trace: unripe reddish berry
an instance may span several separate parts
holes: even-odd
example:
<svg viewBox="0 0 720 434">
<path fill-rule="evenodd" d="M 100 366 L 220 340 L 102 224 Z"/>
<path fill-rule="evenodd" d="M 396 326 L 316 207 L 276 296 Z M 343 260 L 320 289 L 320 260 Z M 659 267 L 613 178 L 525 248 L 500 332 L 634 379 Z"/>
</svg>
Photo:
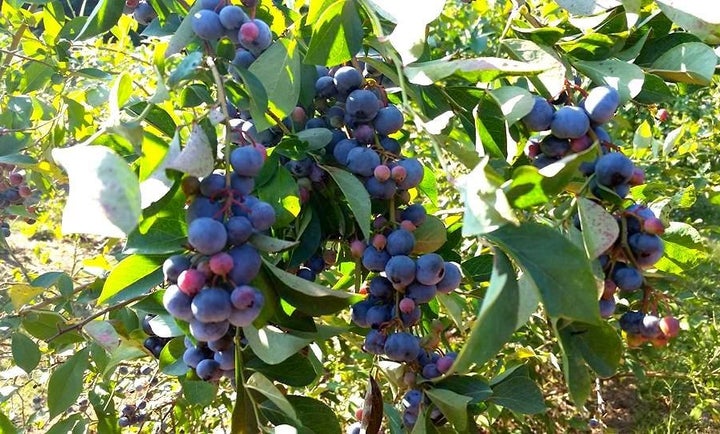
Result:
<svg viewBox="0 0 720 434">
<path fill-rule="evenodd" d="M 648 218 L 644 220 L 643 225 L 643 229 L 646 233 L 657 235 L 661 235 L 665 232 L 665 228 L 663 222 L 658 218 L 654 217 L 652 218 Z"/>
<path fill-rule="evenodd" d="M 239 33 L 242 40 L 249 41 L 254 41 L 258 38 L 259 32 L 259 28 L 256 23 L 250 21 L 243 24 L 240 29 Z"/>
<path fill-rule="evenodd" d="M 632 175 L 629 181 L 629 184 L 634 186 L 637 185 L 641 185 L 645 183 L 645 172 L 641 169 L 636 167 L 633 171 Z"/>
<path fill-rule="evenodd" d="M 232 270 L 233 266 L 233 259 L 231 255 L 225 252 L 221 252 L 212 256 L 209 261 L 209 267 L 212 272 L 217 275 L 223 276 L 228 274 Z"/>
<path fill-rule="evenodd" d="M 400 222 L 400 228 L 401 228 L 410 232 L 416 231 L 417 227 L 409 220 L 404 220 Z"/>
<path fill-rule="evenodd" d="M 372 239 L 372 245 L 378 250 L 383 250 L 385 247 L 387 243 L 387 238 L 382 234 L 376 234 Z"/>
<path fill-rule="evenodd" d="M 680 330 L 680 324 L 678 320 L 672 316 L 665 316 L 659 321 L 659 326 L 664 335 L 670 338 L 677 336 Z"/>
<path fill-rule="evenodd" d="M 391 173 L 392 178 L 398 183 L 404 181 L 407 175 L 407 170 L 402 166 L 399 166 L 399 165 L 392 168 Z"/>
<path fill-rule="evenodd" d="M 184 194 L 189 197 L 195 195 L 199 193 L 200 186 L 200 182 L 198 178 L 193 176 L 189 176 L 182 179 L 181 184 L 181 188 Z"/>
<path fill-rule="evenodd" d="M 24 178 L 22 174 L 15 172 L 11 173 L 10 172 L 9 178 L 8 176 L 9 181 L 12 186 L 17 186 L 21 184 L 23 182 Z"/>
<path fill-rule="evenodd" d="M 363 241 L 357 240 L 353 240 L 350 245 L 351 255 L 356 258 L 360 258 L 362 257 L 366 247 L 366 245 Z"/>
<path fill-rule="evenodd" d="M 25 185 L 20 185 L 18 188 L 18 193 L 22 198 L 26 198 L 30 196 L 31 196 L 32 192 L 29 186 Z"/>
<path fill-rule="evenodd" d="M 660 122 L 664 122 L 668 120 L 669 116 L 669 112 L 666 109 L 662 108 L 657 111 L 656 117 Z"/>
<path fill-rule="evenodd" d="M 180 273 L 177 280 L 177 284 L 180 291 L 193 298 L 205 285 L 206 275 L 196 269 L 188 269 Z"/>
<path fill-rule="evenodd" d="M 401 300 L 400 299 L 399 305 L 398 305 L 401 312 L 405 313 L 409 313 L 413 311 L 415 309 L 416 305 L 413 299 L 406 297 Z"/>
<path fill-rule="evenodd" d="M 378 181 L 383 182 L 387 181 L 390 178 L 391 174 L 391 169 L 386 165 L 382 164 L 377 166 L 376 166 L 374 170 L 374 176 Z"/>
</svg>

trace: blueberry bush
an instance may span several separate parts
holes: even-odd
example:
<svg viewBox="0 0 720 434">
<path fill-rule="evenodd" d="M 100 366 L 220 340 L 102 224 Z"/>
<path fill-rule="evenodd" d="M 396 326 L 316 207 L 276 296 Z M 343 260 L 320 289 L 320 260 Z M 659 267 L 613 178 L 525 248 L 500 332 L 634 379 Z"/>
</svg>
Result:
<svg viewBox="0 0 720 434">
<path fill-rule="evenodd" d="M 692 321 L 681 301 L 695 269 L 712 262 L 711 228 L 686 213 L 702 195 L 714 206 L 714 178 L 684 186 L 664 179 L 673 168 L 691 180 L 692 159 L 672 167 L 673 156 L 692 154 L 690 124 L 667 129 L 674 103 L 696 92 L 707 92 L 714 81 L 720 28 L 698 1 L 550 1 L 428 0 L 407 5 L 395 0 L 233 1 L 229 0 L 2 1 L 0 69 L 0 243 L 12 260 L 13 240 L 45 229 L 71 240 L 93 240 L 96 253 L 70 269 L 30 270 L 17 261 L 1 295 L 0 338 L 8 351 L 0 366 L 43 393 L 26 411 L 20 384 L 0 388 L 0 432 L 142 432 L 463 433 L 556 427 L 548 415 L 559 410 L 579 415 L 580 423 L 559 428 L 589 430 L 603 428 L 602 380 L 643 368 L 642 350 L 672 353 Z M 141 400 L 132 401 L 120 384 L 129 376 L 148 378 Z M 127 367 L 139 360 L 149 365 L 130 375 Z M 562 406 L 548 396 L 550 386 L 564 397 Z M 548 382 L 554 372 L 562 372 L 563 385 Z"/>
</svg>

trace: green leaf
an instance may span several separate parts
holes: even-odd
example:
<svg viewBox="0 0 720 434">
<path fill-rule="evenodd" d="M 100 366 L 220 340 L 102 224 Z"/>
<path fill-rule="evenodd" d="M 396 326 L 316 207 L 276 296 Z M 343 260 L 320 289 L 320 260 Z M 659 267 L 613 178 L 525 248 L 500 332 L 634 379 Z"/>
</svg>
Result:
<svg viewBox="0 0 720 434">
<path fill-rule="evenodd" d="M 64 234 L 73 233 L 91 234 L 117 238 L 123 238 L 136 227 L 141 215 L 141 200 L 138 179 L 123 159 L 110 149 L 102 146 L 93 146 L 77 145 L 72 147 L 52 149 L 52 157 L 64 167 L 69 176 L 70 192 L 63 212 L 62 229 Z"/>
<path fill-rule="evenodd" d="M 55 312 L 49 311 L 39 311 L 33 310 L 24 315 L 22 322 L 22 326 L 29 334 L 38 339 L 46 341 L 54 337 L 51 343 L 52 346 L 59 347 L 72 343 L 81 342 L 85 340 L 80 334 L 73 330 L 67 332 L 57 336 L 58 331 L 67 328 L 68 325 L 63 316 Z"/>
<path fill-rule="evenodd" d="M 10 434 L 18 434 L 18 429 L 14 425 L 10 419 L 3 413 L 5 412 L 0 411 L 0 432 Z"/>
<path fill-rule="evenodd" d="M 511 375 L 510 377 L 492 387 L 493 395 L 488 399 L 499 405 L 507 408 L 515 412 L 526 414 L 534 414 L 543 412 L 546 409 L 541 389 L 531 379 L 525 376 L 515 375 Z"/>
<path fill-rule="evenodd" d="M 61 419 L 50 428 L 45 434 L 78 434 L 86 432 L 85 427 L 87 423 L 83 416 L 77 413 L 70 415 L 67 419 Z"/>
<path fill-rule="evenodd" d="M 574 343 L 572 339 L 572 330 L 568 328 L 555 331 L 558 336 L 562 354 L 562 366 L 566 384 L 568 388 L 569 394 L 576 406 L 581 407 L 585 404 L 591 392 L 592 382 L 588 369 L 578 347 Z"/>
<path fill-rule="evenodd" d="M 507 225 L 485 236 L 492 242 L 497 244 L 523 269 L 539 292 L 547 313 L 552 317 L 560 317 L 595 324 L 600 321 L 595 279 L 589 261 L 583 252 L 557 231 L 549 227 L 535 223 L 525 223 L 520 226 Z M 552 255 L 546 254 L 553 251 Z"/>
<path fill-rule="evenodd" d="M 105 434 L 120 434 L 121 430 L 118 424 L 118 414 L 115 408 L 111 393 L 107 390 L 103 389 L 101 385 L 96 385 L 94 389 L 88 392 L 88 398 L 93 407 L 98 421 L 97 432 Z"/>
<path fill-rule="evenodd" d="M 689 42 L 674 47 L 660 56 L 651 66 L 647 71 L 670 81 L 702 85 L 709 85 L 712 79 L 717 62 L 717 56 L 711 47 L 699 42 Z M 718 27 L 718 36 L 720 36 L 720 27 Z"/>
<path fill-rule="evenodd" d="M 246 381 L 245 386 L 247 389 L 254 390 L 265 396 L 268 399 L 289 418 L 297 424 L 297 416 L 294 409 L 290 403 L 281 392 L 277 389 L 273 383 L 260 373 L 254 372 Z"/>
<path fill-rule="evenodd" d="M 91 38 L 106 32 L 118 23 L 123 12 L 124 4 L 115 0 L 100 0 L 96 5 L 84 26 L 75 38 L 77 40 L 82 40 Z"/>
<path fill-rule="evenodd" d="M 293 387 L 301 387 L 308 386 L 317 378 L 318 374 L 315 370 L 312 363 L 308 358 L 298 353 L 296 353 L 285 360 L 277 364 L 270 365 L 265 363 L 260 359 L 255 357 L 245 362 L 244 367 L 251 370 L 259 372 L 271 379 Z"/>
<path fill-rule="evenodd" d="M 497 353 L 511 337 L 518 322 L 519 293 L 516 273 L 508 257 L 502 251 L 496 251 L 494 265 L 489 287 L 483 300 L 480 310 L 464 345 L 450 371 L 462 373 L 467 372 L 472 365 L 480 366 L 494 357 Z"/>
<path fill-rule="evenodd" d="M 308 144 L 307 150 L 314 150 L 324 148 L 332 139 L 332 132 L 326 128 L 310 128 L 298 132 L 296 137 L 300 140 Z"/>
<path fill-rule="evenodd" d="M 469 422 L 468 418 L 467 405 L 471 402 L 472 398 L 445 389 L 435 388 L 433 389 L 427 389 L 425 392 L 431 400 L 440 410 L 443 414 L 454 427 L 458 433 L 469 432 Z"/>
<path fill-rule="evenodd" d="M 508 223 L 520 224 L 501 187 L 502 180 L 488 165 L 490 159 L 486 156 L 472 172 L 462 178 L 458 184 L 462 201 L 465 207 L 462 232 L 463 236 L 469 236 L 485 234 L 494 231 Z"/>
<path fill-rule="evenodd" d="M 578 70 L 592 79 L 595 84 L 600 85 L 607 85 L 613 87 L 618 90 L 622 102 L 626 102 L 639 94 L 642 88 L 645 77 L 644 71 L 637 66 L 617 59 L 609 59 L 601 61 L 577 61 L 573 63 Z"/>
<path fill-rule="evenodd" d="M 12 335 L 11 347 L 14 363 L 28 373 L 30 373 L 38 364 L 41 358 L 41 354 L 37 344 L 31 339 L 24 334 L 17 332 Z"/>
<path fill-rule="evenodd" d="M 164 54 L 165 59 L 171 56 L 182 52 L 193 40 L 197 38 L 192 28 L 191 19 L 195 12 L 203 8 L 201 2 L 194 2 L 192 6 L 169 41 Z"/>
<path fill-rule="evenodd" d="M 135 297 L 143 294 L 161 283 L 163 279 L 162 270 L 162 265 L 165 258 L 137 255 L 131 255 L 122 260 L 117 266 L 115 266 L 107 278 L 97 302 L 99 304 L 110 301 L 117 302 Z"/>
<path fill-rule="evenodd" d="M 125 247 L 124 252 L 130 254 L 155 255 L 167 255 L 183 251 L 186 240 L 186 224 L 184 218 L 179 214 L 158 213 L 157 215 L 143 219 L 136 229 L 129 234 Z"/>
<path fill-rule="evenodd" d="M 251 236 L 249 243 L 262 251 L 275 253 L 290 249 L 298 245 L 298 241 L 288 241 L 275 238 L 260 233 L 256 233 Z"/>
<path fill-rule="evenodd" d="M 48 385 L 48 405 L 50 417 L 53 418 L 66 410 L 76 401 L 83 389 L 83 383 L 84 373 L 88 366 L 89 362 L 89 348 L 86 347 L 73 355 L 53 371 L 50 377 Z"/>
<path fill-rule="evenodd" d="M 601 377 L 606 378 L 613 376 L 617 372 L 624 350 L 622 341 L 618 332 L 613 326 L 606 322 L 596 325 L 590 325 L 579 323 L 573 323 L 561 331 L 561 333 L 567 333 L 565 342 L 571 342 L 573 346 L 577 347 L 589 367 Z"/>
<path fill-rule="evenodd" d="M 583 230 L 582 233 L 585 249 L 590 259 L 594 259 L 598 257 L 615 243 L 619 235 L 620 230 L 615 218 L 600 205 L 588 199 L 582 197 L 578 199 L 578 210 L 581 226 Z"/>
<path fill-rule="evenodd" d="M 339 65 L 349 60 L 362 49 L 363 29 L 354 0 L 338 0 L 325 7 L 316 20 L 312 22 L 312 35 L 304 62 L 308 64 L 327 65 Z"/>
<path fill-rule="evenodd" d="M 604 2 L 596 0 L 555 0 L 562 8 L 574 15 L 586 16 L 589 15 L 594 15 L 607 10 L 615 6 L 606 6 L 607 3 L 613 4 L 613 2 Z"/>
<path fill-rule="evenodd" d="M 444 0 L 436 0 L 420 2 L 413 5 L 412 13 L 407 13 L 407 5 L 393 0 L 371 0 L 367 3 L 379 14 L 397 24 L 387 39 L 400 56 L 404 65 L 414 62 L 420 58 L 424 50 L 426 39 L 426 27 L 442 13 L 445 2 Z"/>
<path fill-rule="evenodd" d="M 267 119 L 266 112 L 269 104 L 266 90 L 259 78 L 254 74 L 248 70 L 241 68 L 233 67 L 232 68 L 241 76 L 242 80 L 245 85 L 245 89 L 250 96 L 249 101 L 250 105 L 249 110 L 252 116 L 257 131 L 260 132 L 268 128 L 274 124 Z"/>
<path fill-rule="evenodd" d="M 281 166 L 277 168 L 268 182 L 257 186 L 257 196 L 262 200 L 272 205 L 276 212 L 277 218 L 273 225 L 276 229 L 288 226 L 299 214 L 301 209 L 297 183 L 288 170 Z"/>
<path fill-rule="evenodd" d="M 507 123 L 512 124 L 518 121 L 532 110 L 534 103 L 534 98 L 526 89 L 515 86 L 504 86 L 497 89 L 492 90 L 488 93 L 494 98 L 501 109 Z"/>
<path fill-rule="evenodd" d="M 330 289 L 324 286 L 309 281 L 283 270 L 266 260 L 264 260 L 264 269 L 272 275 L 277 284 L 275 288 L 280 296 L 305 313 L 315 316 L 334 313 L 348 306 L 354 300 L 354 294 L 348 293 L 343 291 Z"/>
<path fill-rule="evenodd" d="M 507 152 L 507 143 L 506 124 L 505 117 L 498 103 L 488 94 L 483 94 L 478 102 L 477 106 L 473 111 L 476 135 L 475 140 L 476 150 L 480 156 L 489 155 L 496 158 L 505 159 Z"/>
<path fill-rule="evenodd" d="M 707 3 L 700 1 L 656 0 L 663 13 L 675 23 L 689 32 L 700 37 L 706 42 L 713 45 L 720 44 L 720 12 L 715 8 L 709 8 Z"/>
<path fill-rule="evenodd" d="M 197 405 L 203 407 L 209 406 L 215 398 L 217 391 L 217 385 L 205 381 L 191 380 L 186 380 L 181 382 L 181 384 L 183 395 L 190 405 Z"/>
<path fill-rule="evenodd" d="M 696 266 L 703 260 L 708 257 L 703 244 L 702 237 L 698 231 L 690 225 L 682 222 L 671 222 L 662 237 L 664 248 L 664 256 L 654 265 L 658 270 L 676 274 L 681 276 L 685 275 L 688 270 Z"/>
<path fill-rule="evenodd" d="M 478 377 L 470 376 L 452 375 L 435 384 L 436 389 L 446 389 L 471 398 L 470 405 L 486 400 L 494 393 L 488 382 Z"/>
<path fill-rule="evenodd" d="M 344 170 L 328 166 L 322 166 L 323 169 L 329 173 L 342 192 L 349 207 L 355 217 L 356 221 L 362 232 L 365 239 L 370 239 L 371 235 L 370 223 L 371 219 L 371 204 L 369 195 L 363 184 L 352 174 Z"/>
<path fill-rule="evenodd" d="M 504 76 L 521 76 L 537 74 L 547 69 L 546 65 L 493 57 L 479 57 L 479 58 L 455 60 L 450 61 L 443 59 L 414 63 L 404 68 L 410 82 L 418 85 L 427 86 L 456 74 L 472 82 L 488 82 Z"/>
<path fill-rule="evenodd" d="M 635 97 L 635 101 L 645 104 L 660 104 L 660 103 L 673 101 L 675 97 L 674 97 L 673 93 L 663 79 L 653 74 L 649 74 L 645 73 L 645 82 L 643 82 L 643 87 L 639 94 Z"/>
<path fill-rule="evenodd" d="M 298 49 L 297 40 L 284 38 L 276 41 L 250 65 L 249 71 L 257 77 L 265 89 L 269 101 L 271 105 L 270 110 L 281 119 L 288 116 L 295 107 L 299 97 L 301 80 L 300 76 L 301 64 Z"/>
<path fill-rule="evenodd" d="M 244 333 L 250 347 L 257 356 L 266 363 L 273 365 L 283 362 L 289 358 L 299 350 L 310 344 L 312 340 L 295 336 L 273 327 L 268 326 L 258 329 L 251 325 L 243 328 Z"/>
<path fill-rule="evenodd" d="M 0 136 L 0 156 L 5 156 L 9 155 L 14 154 L 24 149 L 28 146 L 31 136 L 27 134 L 19 132 L 13 133 L 7 133 Z"/>
<path fill-rule="evenodd" d="M 502 45 L 506 52 L 514 59 L 533 64 L 543 65 L 544 72 L 537 75 L 528 77 L 530 81 L 540 94 L 548 98 L 557 96 L 564 88 L 564 83 L 566 72 L 566 67 L 551 48 L 543 45 L 539 45 L 531 41 L 516 39 L 507 39 L 502 41 Z"/>
<path fill-rule="evenodd" d="M 291 403 L 295 410 L 298 418 L 304 427 L 318 434 L 341 434 L 341 427 L 336 415 L 332 409 L 321 401 L 306 396 L 288 395 L 287 400 Z"/>
<path fill-rule="evenodd" d="M 170 74 L 167 81 L 167 86 L 172 89 L 178 87 L 181 83 L 194 77 L 203 66 L 203 52 L 195 51 L 187 55 Z"/>
<path fill-rule="evenodd" d="M 118 347 L 111 352 L 106 366 L 103 371 L 103 376 L 110 372 L 119 364 L 131 360 L 147 356 L 147 350 L 144 349 L 140 343 L 133 341 L 123 340 Z"/>
<path fill-rule="evenodd" d="M 160 354 L 159 361 L 160 371 L 167 375 L 176 376 L 184 375 L 189 369 L 183 360 L 183 355 L 185 351 L 184 337 L 178 337 L 170 340 L 163 348 Z"/>
<path fill-rule="evenodd" d="M 425 222 L 413 232 L 415 239 L 415 245 L 412 253 L 417 255 L 434 252 L 443 246 L 447 240 L 447 230 L 443 222 L 438 218 L 432 215 L 428 215 Z"/>
</svg>

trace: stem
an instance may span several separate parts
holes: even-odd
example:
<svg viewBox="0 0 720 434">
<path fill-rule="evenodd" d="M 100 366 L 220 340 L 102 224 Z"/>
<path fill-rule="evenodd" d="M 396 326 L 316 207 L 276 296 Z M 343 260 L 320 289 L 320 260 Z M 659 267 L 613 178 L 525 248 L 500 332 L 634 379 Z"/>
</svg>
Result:
<svg viewBox="0 0 720 434">
<path fill-rule="evenodd" d="M 207 57 L 207 63 L 210 68 L 217 87 L 217 99 L 224 118 L 222 122 L 225 126 L 225 133 L 224 156 L 225 167 L 226 187 L 230 189 L 231 183 L 230 159 L 231 133 L 232 129 L 229 123 L 230 116 L 227 107 L 227 99 L 222 78 L 212 57 Z"/>
<path fill-rule="evenodd" d="M 291 135 L 292 133 L 284 124 L 280 118 L 269 109 L 265 113 L 272 118 L 276 123 L 276 124 L 281 130 L 285 135 Z"/>
<path fill-rule="evenodd" d="M 145 297 L 147 295 L 142 295 L 124 301 L 115 305 L 106 308 L 88 317 L 76 324 L 72 325 L 60 330 L 54 335 L 45 341 L 50 342 L 62 335 L 70 331 L 75 330 L 81 328 L 85 325 L 94 320 L 110 312 L 126 306 L 135 302 Z"/>
<path fill-rule="evenodd" d="M 56 65 L 51 64 L 42 60 L 37 59 L 25 56 L 25 55 L 18 54 L 17 52 L 4 49 L 0 48 L 0 53 L 4 53 L 8 55 L 8 57 L 16 57 L 27 61 L 36 62 L 42 64 L 51 68 L 56 68 Z"/>
</svg>

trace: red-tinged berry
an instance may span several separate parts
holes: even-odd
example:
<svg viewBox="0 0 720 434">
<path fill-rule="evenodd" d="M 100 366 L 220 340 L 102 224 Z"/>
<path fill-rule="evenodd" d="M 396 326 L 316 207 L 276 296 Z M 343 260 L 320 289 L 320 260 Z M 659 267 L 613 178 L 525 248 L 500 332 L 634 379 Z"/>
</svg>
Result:
<svg viewBox="0 0 720 434">
<path fill-rule="evenodd" d="M 13 186 L 17 186 L 21 184 L 24 180 L 24 178 L 22 174 L 15 172 L 11 173 L 10 172 L 8 179 L 11 185 Z"/>
<path fill-rule="evenodd" d="M 409 313 L 413 311 L 415 309 L 416 305 L 414 300 L 410 298 L 404 297 L 406 298 L 401 299 L 398 306 L 399 306 L 400 311 L 404 313 Z"/>
<path fill-rule="evenodd" d="M 372 241 L 372 245 L 378 250 L 383 250 L 385 247 L 387 243 L 387 239 L 384 235 L 380 234 L 376 234 L 373 238 Z"/>
<path fill-rule="evenodd" d="M 243 24 L 240 29 L 240 34 L 242 39 L 249 41 L 254 41 L 258 38 L 260 30 L 256 23 L 250 21 Z"/>
<path fill-rule="evenodd" d="M 323 260 L 326 265 L 331 266 L 335 264 L 337 260 L 337 252 L 333 250 L 329 249 L 325 250 L 324 250 L 322 254 Z"/>
<path fill-rule="evenodd" d="M 661 330 L 664 335 L 670 338 L 677 336 L 680 330 L 680 324 L 678 320 L 672 316 L 666 316 L 660 319 L 659 326 Z"/>
<path fill-rule="evenodd" d="M 400 222 L 400 228 L 401 228 L 410 232 L 416 231 L 417 227 L 409 220 L 404 220 Z"/>
<path fill-rule="evenodd" d="M 381 182 L 385 182 L 386 181 L 390 178 L 391 174 L 391 169 L 386 165 L 382 164 L 375 167 L 373 174 L 376 179 Z"/>
<path fill-rule="evenodd" d="M 651 234 L 658 235 L 662 235 L 665 231 L 665 227 L 661 220 L 655 217 L 651 217 L 644 220 L 643 224 L 643 228 L 644 232 Z"/>
<path fill-rule="evenodd" d="M 22 198 L 26 198 L 32 195 L 32 191 L 29 186 L 25 185 L 20 185 L 18 188 L 18 193 Z"/>
<path fill-rule="evenodd" d="M 366 245 L 363 241 L 359 240 L 353 240 L 350 245 L 351 255 L 356 258 L 361 258 L 363 255 Z"/>
<path fill-rule="evenodd" d="M 669 111 L 663 108 L 662 108 L 658 110 L 656 114 L 656 118 L 661 122 L 665 122 L 668 120 L 669 116 Z"/>
<path fill-rule="evenodd" d="M 200 182 L 198 178 L 193 176 L 189 176 L 182 179 L 181 184 L 181 188 L 184 194 L 189 197 L 198 194 L 200 190 Z"/>
<path fill-rule="evenodd" d="M 177 280 L 177 285 L 181 292 L 191 297 L 195 296 L 205 285 L 206 277 L 203 273 L 195 269 L 188 269 L 180 273 Z"/>
<path fill-rule="evenodd" d="M 223 276 L 228 274 L 232 270 L 233 266 L 233 259 L 228 253 L 224 252 L 220 252 L 212 256 L 209 261 L 209 267 L 212 272 L 217 275 Z"/>
<path fill-rule="evenodd" d="M 406 179 L 407 175 L 407 170 L 402 166 L 397 166 L 393 167 L 391 171 L 391 175 L 393 179 L 396 183 L 400 183 L 404 181 Z"/>
<path fill-rule="evenodd" d="M 633 171 L 632 175 L 629 181 L 629 184 L 634 186 L 639 185 L 641 185 L 645 183 L 645 173 L 642 169 L 635 167 Z"/>
</svg>

